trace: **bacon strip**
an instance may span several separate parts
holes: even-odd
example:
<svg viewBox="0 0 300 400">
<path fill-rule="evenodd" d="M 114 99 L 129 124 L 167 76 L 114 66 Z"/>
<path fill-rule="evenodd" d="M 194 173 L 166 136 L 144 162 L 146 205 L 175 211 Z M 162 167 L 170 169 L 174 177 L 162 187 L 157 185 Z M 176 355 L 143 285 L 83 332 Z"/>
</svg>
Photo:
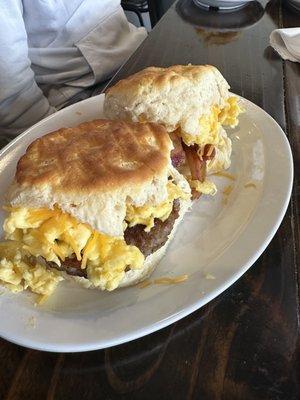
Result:
<svg viewBox="0 0 300 400">
<path fill-rule="evenodd" d="M 201 160 L 198 154 L 199 145 L 195 145 L 187 146 L 186 144 L 182 143 L 183 147 L 186 157 L 187 163 L 191 172 L 191 176 L 193 180 L 198 180 L 202 182 L 204 182 L 206 175 L 206 161 L 203 159 Z M 195 199 L 199 198 L 201 195 L 201 193 L 192 188 L 192 198 Z"/>
<path fill-rule="evenodd" d="M 213 159 L 215 157 L 216 151 L 214 145 L 210 144 L 205 145 L 200 147 L 200 146 L 196 144 L 188 146 L 183 142 L 180 136 L 180 130 L 178 129 L 171 133 L 170 136 L 174 146 L 174 148 L 171 153 L 172 165 L 176 168 L 187 162 L 189 168 L 191 173 L 192 180 L 199 180 L 200 182 L 204 182 L 206 175 L 206 162 Z M 192 188 L 192 198 L 196 199 L 200 197 L 201 193 Z"/>
<path fill-rule="evenodd" d="M 208 161 L 214 158 L 216 153 L 216 151 L 214 145 L 210 144 L 206 144 L 205 146 L 199 147 L 198 148 L 197 152 L 200 159 L 201 160 Z"/>
<path fill-rule="evenodd" d="M 170 136 L 172 140 L 174 147 L 175 148 L 171 151 L 171 155 L 172 165 L 176 168 L 185 163 L 185 159 L 186 159 L 184 150 L 183 150 L 181 138 L 176 134 L 176 131 L 172 133 L 171 132 Z"/>
<path fill-rule="evenodd" d="M 210 144 L 206 144 L 204 147 L 203 155 L 202 157 L 204 161 L 212 160 L 215 156 L 216 152 L 214 145 Z"/>
</svg>

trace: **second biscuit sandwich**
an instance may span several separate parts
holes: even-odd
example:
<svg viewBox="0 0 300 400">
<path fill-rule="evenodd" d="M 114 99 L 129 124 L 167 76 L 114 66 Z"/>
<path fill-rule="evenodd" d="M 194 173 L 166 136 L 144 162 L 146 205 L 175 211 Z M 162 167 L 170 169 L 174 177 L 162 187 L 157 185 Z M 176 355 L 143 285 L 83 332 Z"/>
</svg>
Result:
<svg viewBox="0 0 300 400">
<path fill-rule="evenodd" d="M 150 67 L 120 81 L 106 91 L 104 107 L 105 113 L 108 118 L 129 121 L 152 122 L 162 124 L 170 134 L 175 147 L 172 153 L 173 164 L 187 177 L 193 190 L 194 197 L 199 197 L 200 193 L 213 194 L 216 190 L 214 184 L 206 179 L 207 175 L 229 168 L 231 153 L 231 141 L 223 127 L 227 126 L 234 127 L 238 124 L 238 116 L 241 111 L 237 97 L 230 93 L 228 84 L 217 68 L 207 65 L 179 65 L 166 68 Z"/>
</svg>

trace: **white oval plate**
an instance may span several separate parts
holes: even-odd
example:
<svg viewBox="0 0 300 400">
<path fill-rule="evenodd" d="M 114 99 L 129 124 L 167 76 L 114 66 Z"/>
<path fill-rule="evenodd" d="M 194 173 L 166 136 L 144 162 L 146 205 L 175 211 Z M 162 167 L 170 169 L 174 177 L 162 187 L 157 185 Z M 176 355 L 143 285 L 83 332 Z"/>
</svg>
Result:
<svg viewBox="0 0 300 400">
<path fill-rule="evenodd" d="M 7 340 L 35 349 L 62 352 L 77 352 L 109 347 L 135 339 L 160 329 L 180 319 L 201 307 L 232 285 L 260 256 L 278 229 L 288 205 L 292 186 L 293 174 L 292 156 L 286 136 L 277 123 L 261 109 L 247 100 L 240 98 L 246 112 L 240 116 L 240 126 L 231 132 L 233 143 L 232 167 L 228 171 L 237 178 L 233 181 L 223 177 L 213 177 L 220 191 L 214 198 L 203 196 L 193 207 L 192 211 L 188 213 L 166 255 L 153 274 L 154 278 L 186 274 L 190 277 L 186 282 L 174 285 L 153 285 L 143 289 L 136 287 L 127 288 L 108 293 L 78 288 L 64 281 L 53 296 L 42 306 L 35 306 L 35 296 L 29 293 L 13 294 L 1 289 L 0 304 L 0 335 Z M 14 175 L 16 163 L 30 142 L 44 134 L 62 127 L 75 125 L 81 122 L 102 117 L 104 94 L 75 104 L 52 115 L 37 124 L 18 137 L 0 152 L 0 204 L 4 203 L 5 192 Z M 227 197 L 222 193 L 224 189 L 231 192 Z M 0 219 L 1 227 L 4 216 L 1 212 Z M 248 184 L 255 183 L 255 187 Z"/>
</svg>

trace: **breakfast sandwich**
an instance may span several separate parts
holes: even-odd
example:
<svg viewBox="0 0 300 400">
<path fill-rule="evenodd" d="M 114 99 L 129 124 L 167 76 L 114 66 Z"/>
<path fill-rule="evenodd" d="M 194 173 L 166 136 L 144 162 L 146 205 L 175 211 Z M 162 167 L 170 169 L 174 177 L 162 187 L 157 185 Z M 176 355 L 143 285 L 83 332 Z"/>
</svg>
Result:
<svg viewBox="0 0 300 400">
<path fill-rule="evenodd" d="M 0 244 L 0 283 L 15 292 L 27 289 L 46 297 L 53 292 L 59 281 L 69 277 L 85 287 L 111 291 L 117 288 L 135 284 L 149 275 L 162 257 L 184 214 L 190 206 L 191 191 L 188 182 L 172 165 L 170 154 L 173 146 L 165 127 L 152 123 L 131 123 L 119 121 L 96 120 L 71 128 L 64 128 L 41 137 L 32 143 L 18 162 L 14 181 L 9 189 L 5 208 L 7 215 L 3 227 L 5 238 Z"/>
<path fill-rule="evenodd" d="M 106 91 L 104 107 L 105 115 L 111 119 L 138 122 L 154 122 L 164 125 L 171 137 L 174 145 L 172 156 L 173 165 L 181 171 L 189 180 L 193 193 L 193 197 L 199 197 L 200 193 L 211 194 L 216 193 L 216 186 L 205 178 L 209 174 L 216 173 L 230 167 L 231 141 L 223 127 L 227 126 L 234 127 L 238 125 L 238 116 L 241 110 L 236 96 L 230 94 L 228 84 L 221 74 L 215 67 L 207 65 L 178 65 L 167 68 L 149 67 L 125 79 L 121 80 Z"/>
</svg>

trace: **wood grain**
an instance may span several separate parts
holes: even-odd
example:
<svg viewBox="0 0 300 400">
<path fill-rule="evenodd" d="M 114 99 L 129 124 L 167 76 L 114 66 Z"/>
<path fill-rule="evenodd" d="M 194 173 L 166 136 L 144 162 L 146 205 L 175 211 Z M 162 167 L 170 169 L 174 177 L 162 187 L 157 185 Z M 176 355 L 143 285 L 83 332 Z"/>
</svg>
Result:
<svg viewBox="0 0 300 400">
<path fill-rule="evenodd" d="M 210 63 L 216 65 L 230 82 L 233 91 L 256 103 L 272 115 L 287 133 L 293 152 L 296 173 L 294 189 L 290 206 L 279 230 L 262 256 L 244 276 L 224 293 L 203 308 L 173 325 L 146 337 L 114 348 L 89 353 L 60 355 L 27 350 L 4 341 L 0 340 L 0 399 L 42 399 L 55 400 L 82 399 L 133 400 L 137 399 L 242 400 L 295 400 L 300 398 L 299 377 L 299 260 L 299 179 L 300 157 L 300 65 L 289 62 L 284 63 L 270 47 L 268 39 L 271 30 L 279 26 L 300 26 L 300 17 L 283 6 L 280 1 L 274 1 L 263 1 L 266 11 L 257 24 L 232 35 L 224 35 L 217 38 L 217 43 L 211 42 L 211 32 L 192 25 L 180 18 L 174 5 L 158 23 L 147 39 L 113 79 L 117 80 L 150 65 L 165 66 L 178 63 Z"/>
</svg>

